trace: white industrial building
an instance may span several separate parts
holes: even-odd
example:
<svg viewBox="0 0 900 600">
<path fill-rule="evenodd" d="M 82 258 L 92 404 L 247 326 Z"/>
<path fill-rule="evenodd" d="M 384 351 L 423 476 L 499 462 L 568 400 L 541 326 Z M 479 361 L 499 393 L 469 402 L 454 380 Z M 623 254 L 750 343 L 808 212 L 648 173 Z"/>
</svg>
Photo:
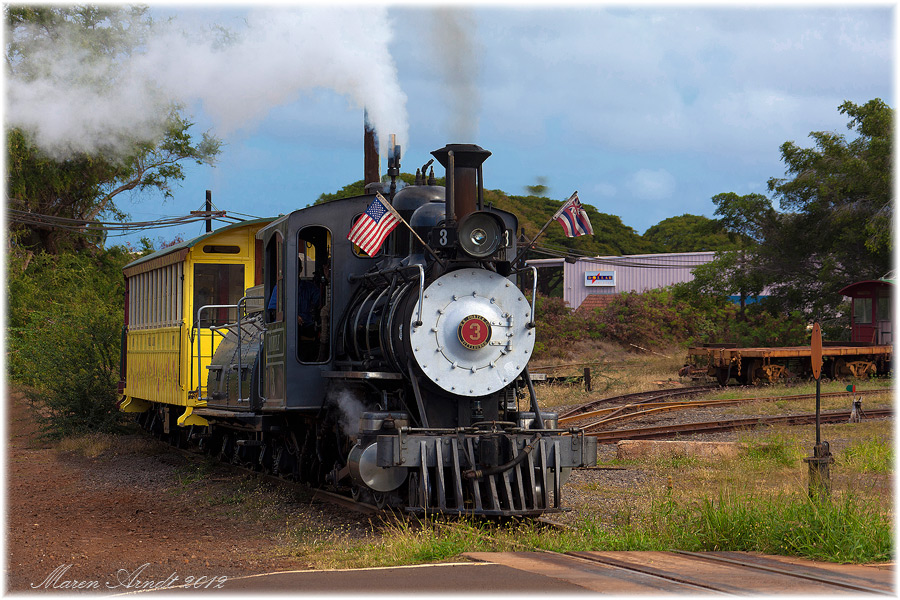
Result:
<svg viewBox="0 0 900 600">
<path fill-rule="evenodd" d="M 527 261 L 528 265 L 537 267 L 539 280 L 550 275 L 555 270 L 562 269 L 563 298 L 570 308 L 593 308 L 603 306 L 613 295 L 625 292 L 641 292 L 693 280 L 692 269 L 712 261 L 716 252 L 700 252 L 593 257 L 580 258 L 570 263 L 563 258 L 537 259 Z"/>
</svg>

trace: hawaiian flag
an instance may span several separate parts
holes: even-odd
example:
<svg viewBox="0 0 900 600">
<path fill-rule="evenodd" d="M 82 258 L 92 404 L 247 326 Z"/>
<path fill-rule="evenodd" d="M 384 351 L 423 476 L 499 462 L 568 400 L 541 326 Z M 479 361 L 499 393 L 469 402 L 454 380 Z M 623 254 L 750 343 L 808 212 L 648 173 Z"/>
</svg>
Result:
<svg viewBox="0 0 900 600">
<path fill-rule="evenodd" d="M 593 230 L 586 212 L 580 203 L 576 191 L 564 204 L 554 216 L 554 217 L 562 226 L 567 237 L 574 237 L 584 235 L 593 235 Z"/>
<path fill-rule="evenodd" d="M 352 227 L 347 237 L 350 241 L 358 246 L 369 256 L 374 256 L 378 252 L 387 236 L 400 223 L 401 219 L 399 215 L 380 193 L 376 193 L 376 198 L 369 206 Z"/>
</svg>

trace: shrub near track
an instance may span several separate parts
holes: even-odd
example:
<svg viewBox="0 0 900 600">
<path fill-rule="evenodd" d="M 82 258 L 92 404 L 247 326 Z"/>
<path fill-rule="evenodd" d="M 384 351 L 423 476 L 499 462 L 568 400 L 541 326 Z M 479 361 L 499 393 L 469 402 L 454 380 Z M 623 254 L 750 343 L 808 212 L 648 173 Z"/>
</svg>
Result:
<svg viewBox="0 0 900 600">
<path fill-rule="evenodd" d="M 799 313 L 786 314 L 773 314 L 751 305 L 743 314 L 737 305 L 723 298 L 706 298 L 701 301 L 695 301 L 669 289 L 658 289 L 640 293 L 628 292 L 614 295 L 607 306 L 589 311 L 573 311 L 559 298 L 538 297 L 538 322 L 535 357 L 565 356 L 573 340 L 613 341 L 625 346 L 640 345 L 698 344 L 712 342 L 736 343 L 741 346 L 784 346 L 808 344 L 807 331 Z"/>
</svg>

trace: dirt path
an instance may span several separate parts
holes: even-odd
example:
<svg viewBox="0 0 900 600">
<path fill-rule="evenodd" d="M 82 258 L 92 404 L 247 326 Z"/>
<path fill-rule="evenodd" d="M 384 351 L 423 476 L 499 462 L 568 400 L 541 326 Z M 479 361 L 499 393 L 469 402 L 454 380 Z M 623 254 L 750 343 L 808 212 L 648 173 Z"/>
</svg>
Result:
<svg viewBox="0 0 900 600">
<path fill-rule="evenodd" d="M 209 487 L 217 484 L 199 481 L 187 486 L 178 477 L 188 459 L 169 451 L 149 455 L 133 451 L 93 460 L 60 452 L 38 440 L 30 404 L 21 393 L 8 389 L 7 520 L 7 591 L 27 591 L 33 588 L 64 590 L 65 581 L 97 581 L 104 592 L 107 581 L 115 586 L 120 568 L 127 571 L 129 580 L 144 564 L 150 563 L 137 576 L 143 581 L 169 578 L 235 576 L 277 569 L 307 568 L 300 560 L 273 555 L 274 542 L 281 532 L 276 519 L 269 523 L 250 522 L 234 516 L 239 507 L 225 503 L 210 508 Z M 46 582 L 52 572 L 71 564 L 59 577 Z"/>
</svg>

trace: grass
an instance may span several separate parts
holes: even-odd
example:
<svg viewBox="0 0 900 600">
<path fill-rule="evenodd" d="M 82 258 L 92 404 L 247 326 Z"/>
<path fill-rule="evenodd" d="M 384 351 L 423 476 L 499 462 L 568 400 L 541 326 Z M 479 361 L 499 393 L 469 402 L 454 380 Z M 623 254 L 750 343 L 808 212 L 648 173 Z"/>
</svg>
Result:
<svg viewBox="0 0 900 600">
<path fill-rule="evenodd" d="M 591 401 L 605 396 L 649 391 L 678 385 L 677 371 L 683 365 L 684 351 L 679 348 L 656 349 L 653 353 L 627 350 L 615 344 L 586 342 L 575 343 L 571 351 L 572 359 L 548 359 L 533 362 L 531 366 L 532 371 L 560 377 L 583 375 L 584 363 L 589 363 L 592 370 L 592 392 L 585 392 L 582 383 L 566 384 L 539 385 L 537 391 L 542 408 L 557 410 Z"/>
<path fill-rule="evenodd" d="M 613 524 L 594 518 L 586 518 L 567 530 L 550 529 L 530 521 L 500 523 L 488 521 L 438 519 L 423 521 L 392 520 L 382 524 L 378 537 L 370 540 L 345 540 L 334 534 L 297 535 L 290 554 L 308 560 L 317 568 L 352 568 L 457 561 L 466 552 L 487 552 L 543 550 L 560 552 L 575 551 L 633 550 L 746 551 L 795 556 L 827 561 L 864 563 L 890 560 L 892 551 L 891 520 L 876 507 L 851 494 L 824 501 L 813 501 L 803 494 L 784 494 L 768 497 L 722 493 L 682 503 L 667 496 L 655 498 L 646 514 L 630 513 Z"/>
<path fill-rule="evenodd" d="M 889 442 L 884 436 L 878 435 L 855 442 L 845 449 L 841 458 L 843 465 L 852 470 L 864 473 L 888 473 L 893 471 L 894 459 L 893 449 Z"/>
<path fill-rule="evenodd" d="M 150 455 L 159 454 L 165 451 L 153 440 L 149 439 L 142 435 L 119 435 L 107 433 L 91 433 L 61 438 L 55 445 L 57 452 L 92 459 L 109 456 L 132 454 L 145 454 Z"/>
</svg>

